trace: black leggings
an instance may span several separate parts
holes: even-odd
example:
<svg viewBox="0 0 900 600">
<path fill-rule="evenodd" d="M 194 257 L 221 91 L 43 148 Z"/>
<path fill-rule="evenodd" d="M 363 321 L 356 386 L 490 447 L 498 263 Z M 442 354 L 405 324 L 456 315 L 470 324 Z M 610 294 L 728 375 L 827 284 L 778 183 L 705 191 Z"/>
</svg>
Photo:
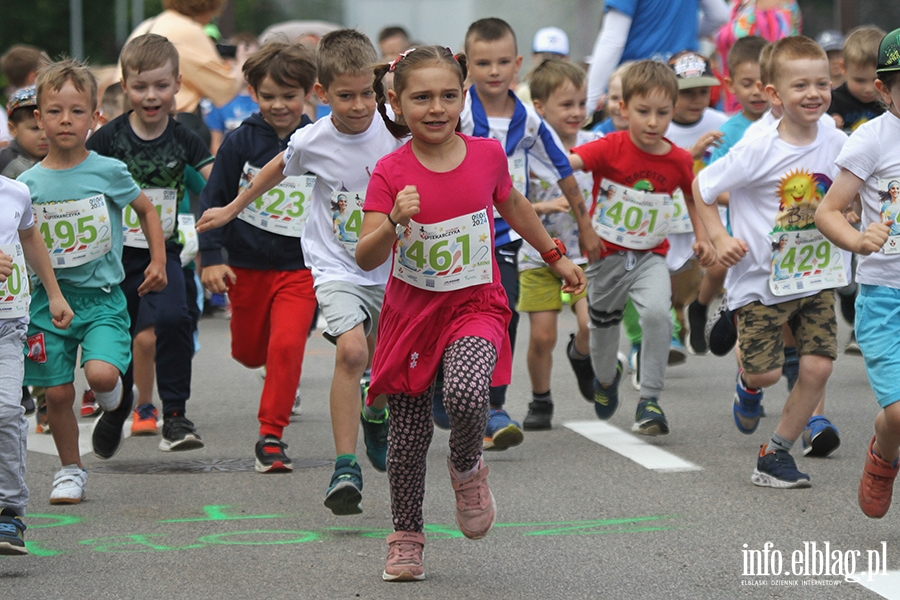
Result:
<svg viewBox="0 0 900 600">
<path fill-rule="evenodd" d="M 450 461 L 458 472 L 466 472 L 475 467 L 482 453 L 483 437 L 487 422 L 489 403 L 489 389 L 497 356 L 494 346 L 488 341 L 478 337 L 465 337 L 455 341 L 445 349 L 442 360 L 444 376 L 444 404 L 451 423 L 450 445 Z M 388 454 L 388 476 L 390 487 L 394 530 L 400 531 L 424 532 L 423 506 L 427 451 L 432 440 L 434 429 L 431 406 L 434 385 L 418 397 L 405 394 L 388 394 L 388 402 L 391 419 Z"/>
</svg>

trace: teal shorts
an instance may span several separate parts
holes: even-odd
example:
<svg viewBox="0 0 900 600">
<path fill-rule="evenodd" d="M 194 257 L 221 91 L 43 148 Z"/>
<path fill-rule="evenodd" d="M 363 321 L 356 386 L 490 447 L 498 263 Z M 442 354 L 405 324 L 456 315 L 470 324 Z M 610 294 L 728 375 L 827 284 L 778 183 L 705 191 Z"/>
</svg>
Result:
<svg viewBox="0 0 900 600">
<path fill-rule="evenodd" d="M 49 307 L 49 300 L 43 286 L 37 286 L 32 295 L 25 361 L 25 384 L 50 387 L 73 382 L 79 345 L 82 351 L 81 365 L 90 360 L 99 360 L 113 365 L 123 374 L 131 363 L 131 346 L 130 323 L 124 294 L 117 285 L 112 287 L 108 293 L 101 289 L 80 289 L 61 284 L 62 292 L 75 314 L 69 329 L 59 330 L 52 323 Z"/>
</svg>

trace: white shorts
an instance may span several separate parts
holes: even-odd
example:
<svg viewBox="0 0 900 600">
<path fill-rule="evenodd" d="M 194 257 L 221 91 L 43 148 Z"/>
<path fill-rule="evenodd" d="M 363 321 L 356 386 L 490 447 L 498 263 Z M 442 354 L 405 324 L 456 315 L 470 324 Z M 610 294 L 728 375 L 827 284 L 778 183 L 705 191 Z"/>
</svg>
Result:
<svg viewBox="0 0 900 600">
<path fill-rule="evenodd" d="M 376 329 L 385 291 L 384 286 L 363 286 L 342 281 L 328 281 L 316 287 L 315 291 L 320 310 L 326 321 L 327 325 L 323 335 L 329 342 L 336 343 L 336 338 L 362 323 L 366 336 Z"/>
</svg>

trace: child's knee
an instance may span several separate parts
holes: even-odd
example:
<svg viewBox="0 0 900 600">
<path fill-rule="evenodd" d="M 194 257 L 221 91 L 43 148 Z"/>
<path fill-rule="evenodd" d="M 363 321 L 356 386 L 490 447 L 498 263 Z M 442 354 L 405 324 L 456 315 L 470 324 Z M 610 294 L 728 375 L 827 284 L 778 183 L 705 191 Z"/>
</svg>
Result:
<svg viewBox="0 0 900 600">
<path fill-rule="evenodd" d="M 782 376 L 782 372 L 780 368 L 761 373 L 751 374 L 744 372 L 742 374 L 743 380 L 747 387 L 758 389 L 770 387 L 778 383 Z"/>
<path fill-rule="evenodd" d="M 833 370 L 833 361 L 830 357 L 818 355 L 805 355 L 800 357 L 800 378 L 808 381 L 819 382 L 823 387 Z"/>
<path fill-rule="evenodd" d="M 650 306 L 640 314 L 640 321 L 641 329 L 645 331 L 671 331 L 672 325 L 672 317 L 669 305 Z"/>
<path fill-rule="evenodd" d="M 884 424 L 895 434 L 900 435 L 900 401 L 898 401 L 885 407 L 883 411 Z"/>
<path fill-rule="evenodd" d="M 345 338 L 342 335 L 337 346 L 335 362 L 338 367 L 348 370 L 358 371 L 363 372 L 368 364 L 369 352 L 365 337 L 361 336 L 356 336 Z"/>
<path fill-rule="evenodd" d="M 92 360 L 85 363 L 85 376 L 90 387 L 94 390 L 101 393 L 113 391 L 120 376 L 119 370 L 111 364 L 102 361 Z"/>
<path fill-rule="evenodd" d="M 531 344 L 537 349 L 543 351 L 550 351 L 555 347 L 557 340 L 557 330 L 554 328 L 532 327 L 530 335 Z"/>
<path fill-rule="evenodd" d="M 54 408 L 70 408 L 73 406 L 75 397 L 74 386 L 71 384 L 64 384 L 66 385 L 53 386 L 45 388 L 45 400 L 48 405 Z"/>
</svg>

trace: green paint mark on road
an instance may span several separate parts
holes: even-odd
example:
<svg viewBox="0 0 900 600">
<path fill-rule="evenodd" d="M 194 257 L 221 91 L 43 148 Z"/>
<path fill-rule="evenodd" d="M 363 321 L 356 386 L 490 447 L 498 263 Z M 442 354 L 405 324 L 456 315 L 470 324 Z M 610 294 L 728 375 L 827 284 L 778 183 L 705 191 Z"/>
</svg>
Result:
<svg viewBox="0 0 900 600">
<path fill-rule="evenodd" d="M 180 523 L 193 522 L 216 521 L 244 520 L 249 519 L 270 519 L 287 517 L 291 515 L 278 514 L 256 515 L 235 515 L 227 514 L 226 510 L 234 507 L 231 505 L 207 505 L 202 508 L 207 517 L 199 518 L 171 519 L 158 521 L 161 523 Z"/>
</svg>

